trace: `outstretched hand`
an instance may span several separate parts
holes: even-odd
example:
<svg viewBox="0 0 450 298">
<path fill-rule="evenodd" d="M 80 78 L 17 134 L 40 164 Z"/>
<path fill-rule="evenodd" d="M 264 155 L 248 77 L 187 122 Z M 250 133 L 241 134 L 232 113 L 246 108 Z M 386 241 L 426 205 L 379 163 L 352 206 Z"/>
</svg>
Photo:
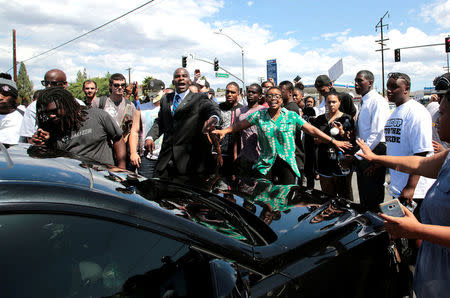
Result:
<svg viewBox="0 0 450 298">
<path fill-rule="evenodd" d="M 351 149 L 353 147 L 351 143 L 347 141 L 339 141 L 335 140 L 333 143 L 338 150 L 343 151 L 347 149 Z"/>
<path fill-rule="evenodd" d="M 202 133 L 205 134 L 211 133 L 214 129 L 218 121 L 216 117 L 211 117 L 207 120 L 206 120 L 203 126 Z"/>
<path fill-rule="evenodd" d="M 221 130 L 213 130 L 212 133 L 217 135 L 219 136 L 219 140 L 222 140 L 225 135 L 227 134 L 225 130 L 223 129 Z"/>
<path fill-rule="evenodd" d="M 360 152 L 357 153 L 357 155 L 369 161 L 372 161 L 376 155 L 376 154 L 372 152 L 372 151 L 362 139 L 358 138 L 357 138 L 356 142 L 362 151 L 362 153 Z"/>
<path fill-rule="evenodd" d="M 421 224 L 416 218 L 412 212 L 408 210 L 405 206 L 401 205 L 405 215 L 404 217 L 394 217 L 379 213 L 379 216 L 385 220 L 384 225 L 385 229 L 390 235 L 392 239 L 401 238 L 418 238 L 417 235 Z"/>
</svg>

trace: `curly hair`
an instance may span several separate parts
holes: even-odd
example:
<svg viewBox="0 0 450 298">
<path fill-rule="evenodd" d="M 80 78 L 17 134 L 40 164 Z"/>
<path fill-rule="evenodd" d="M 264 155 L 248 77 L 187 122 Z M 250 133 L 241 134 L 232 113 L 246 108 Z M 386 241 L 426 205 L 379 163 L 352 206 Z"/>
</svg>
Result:
<svg viewBox="0 0 450 298">
<path fill-rule="evenodd" d="M 79 105 L 71 93 L 63 88 L 59 87 L 51 87 L 42 91 L 39 95 L 36 105 L 36 118 L 38 127 L 48 131 L 52 131 L 60 134 L 79 129 L 84 121 L 87 114 L 86 108 Z M 54 124 L 49 121 L 49 117 L 47 111 L 47 106 L 53 102 L 54 102 L 59 112 L 58 116 L 61 120 L 58 128 Z"/>
</svg>

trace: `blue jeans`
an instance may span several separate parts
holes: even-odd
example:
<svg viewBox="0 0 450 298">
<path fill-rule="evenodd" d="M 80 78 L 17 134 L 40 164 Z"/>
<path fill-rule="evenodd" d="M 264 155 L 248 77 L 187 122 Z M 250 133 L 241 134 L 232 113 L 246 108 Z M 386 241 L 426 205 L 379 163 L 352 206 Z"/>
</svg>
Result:
<svg viewBox="0 0 450 298">
<path fill-rule="evenodd" d="M 141 158 L 141 163 L 138 169 L 138 174 L 147 178 L 153 178 L 155 169 L 156 167 L 157 160 L 149 159 L 143 156 Z"/>
</svg>

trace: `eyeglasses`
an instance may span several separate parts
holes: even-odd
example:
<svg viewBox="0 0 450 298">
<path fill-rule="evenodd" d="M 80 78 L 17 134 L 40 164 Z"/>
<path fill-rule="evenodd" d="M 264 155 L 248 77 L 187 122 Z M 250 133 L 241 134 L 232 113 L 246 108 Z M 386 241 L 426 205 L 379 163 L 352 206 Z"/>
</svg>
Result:
<svg viewBox="0 0 450 298">
<path fill-rule="evenodd" d="M 57 87 L 62 87 L 66 85 L 67 83 L 67 81 L 50 81 L 42 80 L 41 83 L 44 87 L 50 86 L 52 87 L 59 86 Z"/>
<path fill-rule="evenodd" d="M 277 94 L 268 94 L 266 97 L 269 99 L 281 99 L 281 95 Z"/>
<path fill-rule="evenodd" d="M 111 84 L 116 88 L 120 88 L 118 87 L 126 88 L 127 85 L 124 83 L 120 84 L 118 83 L 114 83 L 116 84 Z"/>
</svg>

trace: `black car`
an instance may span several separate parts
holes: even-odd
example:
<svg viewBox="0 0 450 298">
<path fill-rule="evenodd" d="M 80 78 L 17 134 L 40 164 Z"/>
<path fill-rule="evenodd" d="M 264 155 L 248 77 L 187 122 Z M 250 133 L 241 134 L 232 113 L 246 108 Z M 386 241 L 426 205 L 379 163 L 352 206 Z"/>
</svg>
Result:
<svg viewBox="0 0 450 298">
<path fill-rule="evenodd" d="M 274 185 L 265 180 L 239 179 L 228 181 L 213 178 L 196 185 L 156 179 L 147 179 L 111 166 L 102 165 L 86 159 L 76 158 L 67 153 L 34 146 L 19 145 L 6 149 L 0 143 L 0 213 L 1 297 L 251 297 L 266 296 L 305 297 L 398 297 L 407 285 L 392 247 L 387 234 L 382 228 L 382 221 L 375 213 L 360 211 L 359 206 L 315 190 L 311 191 L 292 185 Z"/>
</svg>

